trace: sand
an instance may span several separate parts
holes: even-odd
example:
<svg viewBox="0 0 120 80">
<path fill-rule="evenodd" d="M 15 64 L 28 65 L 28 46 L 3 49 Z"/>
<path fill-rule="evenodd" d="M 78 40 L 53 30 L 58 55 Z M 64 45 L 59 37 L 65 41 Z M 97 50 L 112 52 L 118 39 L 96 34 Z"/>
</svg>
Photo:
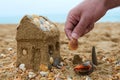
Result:
<svg viewBox="0 0 120 80">
<path fill-rule="evenodd" d="M 77 50 L 75 51 L 70 51 L 68 48 L 68 43 L 69 41 L 66 36 L 64 32 L 64 24 L 61 24 L 57 23 L 58 27 L 60 31 L 61 36 L 60 37 L 61 46 L 60 53 L 65 63 L 67 67 L 71 67 L 67 70 L 69 71 L 65 71 L 68 69 L 62 69 L 64 70 L 58 69 L 56 69 L 57 71 L 61 73 L 62 79 L 63 80 L 65 80 L 66 79 L 68 75 L 72 77 L 73 80 L 85 80 L 86 77 L 84 76 L 80 76 L 74 73 L 73 68 L 72 60 L 74 55 L 76 54 L 80 55 L 83 59 L 83 61 L 92 59 L 91 58 L 91 54 L 92 46 L 95 46 L 96 48 L 98 63 L 99 63 L 95 70 L 92 74 L 89 75 L 91 79 L 96 80 L 119 80 L 120 78 L 120 23 L 97 23 L 92 31 L 87 34 L 79 39 L 79 46 Z M 16 69 L 19 69 L 15 67 L 16 57 L 16 39 L 15 41 L 16 29 L 17 25 L 13 24 L 14 25 L 6 24 L 1 24 L 0 27 L 0 80 L 27 80 L 26 77 L 28 75 L 26 71 L 26 73 L 21 72 Z M 20 77 L 19 79 L 15 77 Z M 34 79 L 32 80 L 38 80 L 36 79 L 38 78 Z M 43 80 L 47 80 L 47 79 L 43 79 Z M 53 80 L 51 79 L 49 79 L 49 80 Z M 48 75 L 47 77 L 49 77 Z M 65 75 L 62 75 L 63 74 Z"/>
</svg>

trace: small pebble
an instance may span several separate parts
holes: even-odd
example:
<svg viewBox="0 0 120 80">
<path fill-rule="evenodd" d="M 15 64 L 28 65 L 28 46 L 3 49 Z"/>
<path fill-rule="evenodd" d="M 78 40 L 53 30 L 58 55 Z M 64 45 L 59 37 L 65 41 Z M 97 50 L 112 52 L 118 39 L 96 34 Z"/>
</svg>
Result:
<svg viewBox="0 0 120 80">
<path fill-rule="evenodd" d="M 40 74 L 42 77 L 48 76 L 48 73 L 50 72 L 41 71 Z"/>
<path fill-rule="evenodd" d="M 67 75 L 67 80 L 72 80 L 72 77 L 68 76 Z"/>
<path fill-rule="evenodd" d="M 7 56 L 4 54 L 0 54 L 0 57 L 4 57 L 3 58 Z"/>
<path fill-rule="evenodd" d="M 56 76 L 55 74 L 55 80 L 61 80 L 60 75 L 60 73 L 59 72 Z"/>
<path fill-rule="evenodd" d="M 26 70 L 25 65 L 26 64 L 20 64 L 19 66 L 19 70 L 20 68 L 23 72 L 24 71 Z"/>
<path fill-rule="evenodd" d="M 28 76 L 30 79 L 35 77 L 37 75 L 33 72 L 29 72 L 28 75 Z"/>
<path fill-rule="evenodd" d="M 12 51 L 14 49 L 12 48 L 8 48 L 8 51 Z"/>
</svg>

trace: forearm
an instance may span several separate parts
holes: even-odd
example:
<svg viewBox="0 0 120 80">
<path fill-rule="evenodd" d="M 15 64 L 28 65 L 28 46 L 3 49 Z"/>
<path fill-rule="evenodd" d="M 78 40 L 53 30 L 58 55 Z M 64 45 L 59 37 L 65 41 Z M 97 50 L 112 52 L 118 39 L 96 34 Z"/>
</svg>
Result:
<svg viewBox="0 0 120 80">
<path fill-rule="evenodd" d="M 120 6 L 120 0 L 104 0 L 105 2 L 105 7 L 108 9 L 110 9 Z"/>
</svg>

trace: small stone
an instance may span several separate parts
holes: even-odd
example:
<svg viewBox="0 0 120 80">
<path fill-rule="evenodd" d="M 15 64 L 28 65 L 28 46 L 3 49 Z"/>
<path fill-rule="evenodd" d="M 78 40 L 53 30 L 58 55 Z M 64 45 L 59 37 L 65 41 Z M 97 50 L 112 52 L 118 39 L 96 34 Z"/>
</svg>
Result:
<svg viewBox="0 0 120 80">
<path fill-rule="evenodd" d="M 54 61 L 53 66 L 58 67 L 60 64 L 60 60 L 61 62 L 60 58 L 55 58 Z"/>
<path fill-rule="evenodd" d="M 78 40 L 73 38 L 74 39 L 71 39 L 68 45 L 69 49 L 72 50 L 76 50 L 78 47 Z"/>
<path fill-rule="evenodd" d="M 44 77 L 48 76 L 48 73 L 50 72 L 46 72 L 42 71 L 40 73 L 42 77 Z"/>
<path fill-rule="evenodd" d="M 40 64 L 40 70 L 43 71 L 48 71 L 48 66 L 44 64 Z"/>
<path fill-rule="evenodd" d="M 29 72 L 28 75 L 28 76 L 30 79 L 35 77 L 37 75 L 33 72 Z"/>
<path fill-rule="evenodd" d="M 26 70 L 25 65 L 26 64 L 20 64 L 19 66 L 19 70 L 20 68 L 23 72 L 24 71 Z"/>
<path fill-rule="evenodd" d="M 82 62 L 82 58 L 78 55 L 74 55 L 73 62 L 73 64 L 81 64 Z"/>
<path fill-rule="evenodd" d="M 48 77 L 54 77 L 55 74 L 52 72 L 51 71 L 48 75 Z"/>
</svg>

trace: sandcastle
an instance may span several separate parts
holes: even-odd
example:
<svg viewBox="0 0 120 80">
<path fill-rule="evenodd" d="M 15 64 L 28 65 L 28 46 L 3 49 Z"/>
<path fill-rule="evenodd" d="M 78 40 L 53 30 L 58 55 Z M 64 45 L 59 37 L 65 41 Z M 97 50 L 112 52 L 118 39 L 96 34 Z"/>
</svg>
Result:
<svg viewBox="0 0 120 80">
<path fill-rule="evenodd" d="M 27 15 L 25 16 L 24 16 L 20 22 L 20 23 L 17 28 L 16 41 L 17 39 L 17 61 L 16 63 L 18 67 L 21 64 L 25 64 L 25 67 L 28 69 L 32 69 L 36 71 L 40 70 L 39 69 L 40 64 L 42 64 L 49 65 L 50 63 L 50 57 L 54 58 L 52 59 L 60 58 L 60 46 L 59 39 L 60 33 L 56 25 L 50 21 L 46 18 L 42 16 L 32 15 L 33 16 Z"/>
</svg>

